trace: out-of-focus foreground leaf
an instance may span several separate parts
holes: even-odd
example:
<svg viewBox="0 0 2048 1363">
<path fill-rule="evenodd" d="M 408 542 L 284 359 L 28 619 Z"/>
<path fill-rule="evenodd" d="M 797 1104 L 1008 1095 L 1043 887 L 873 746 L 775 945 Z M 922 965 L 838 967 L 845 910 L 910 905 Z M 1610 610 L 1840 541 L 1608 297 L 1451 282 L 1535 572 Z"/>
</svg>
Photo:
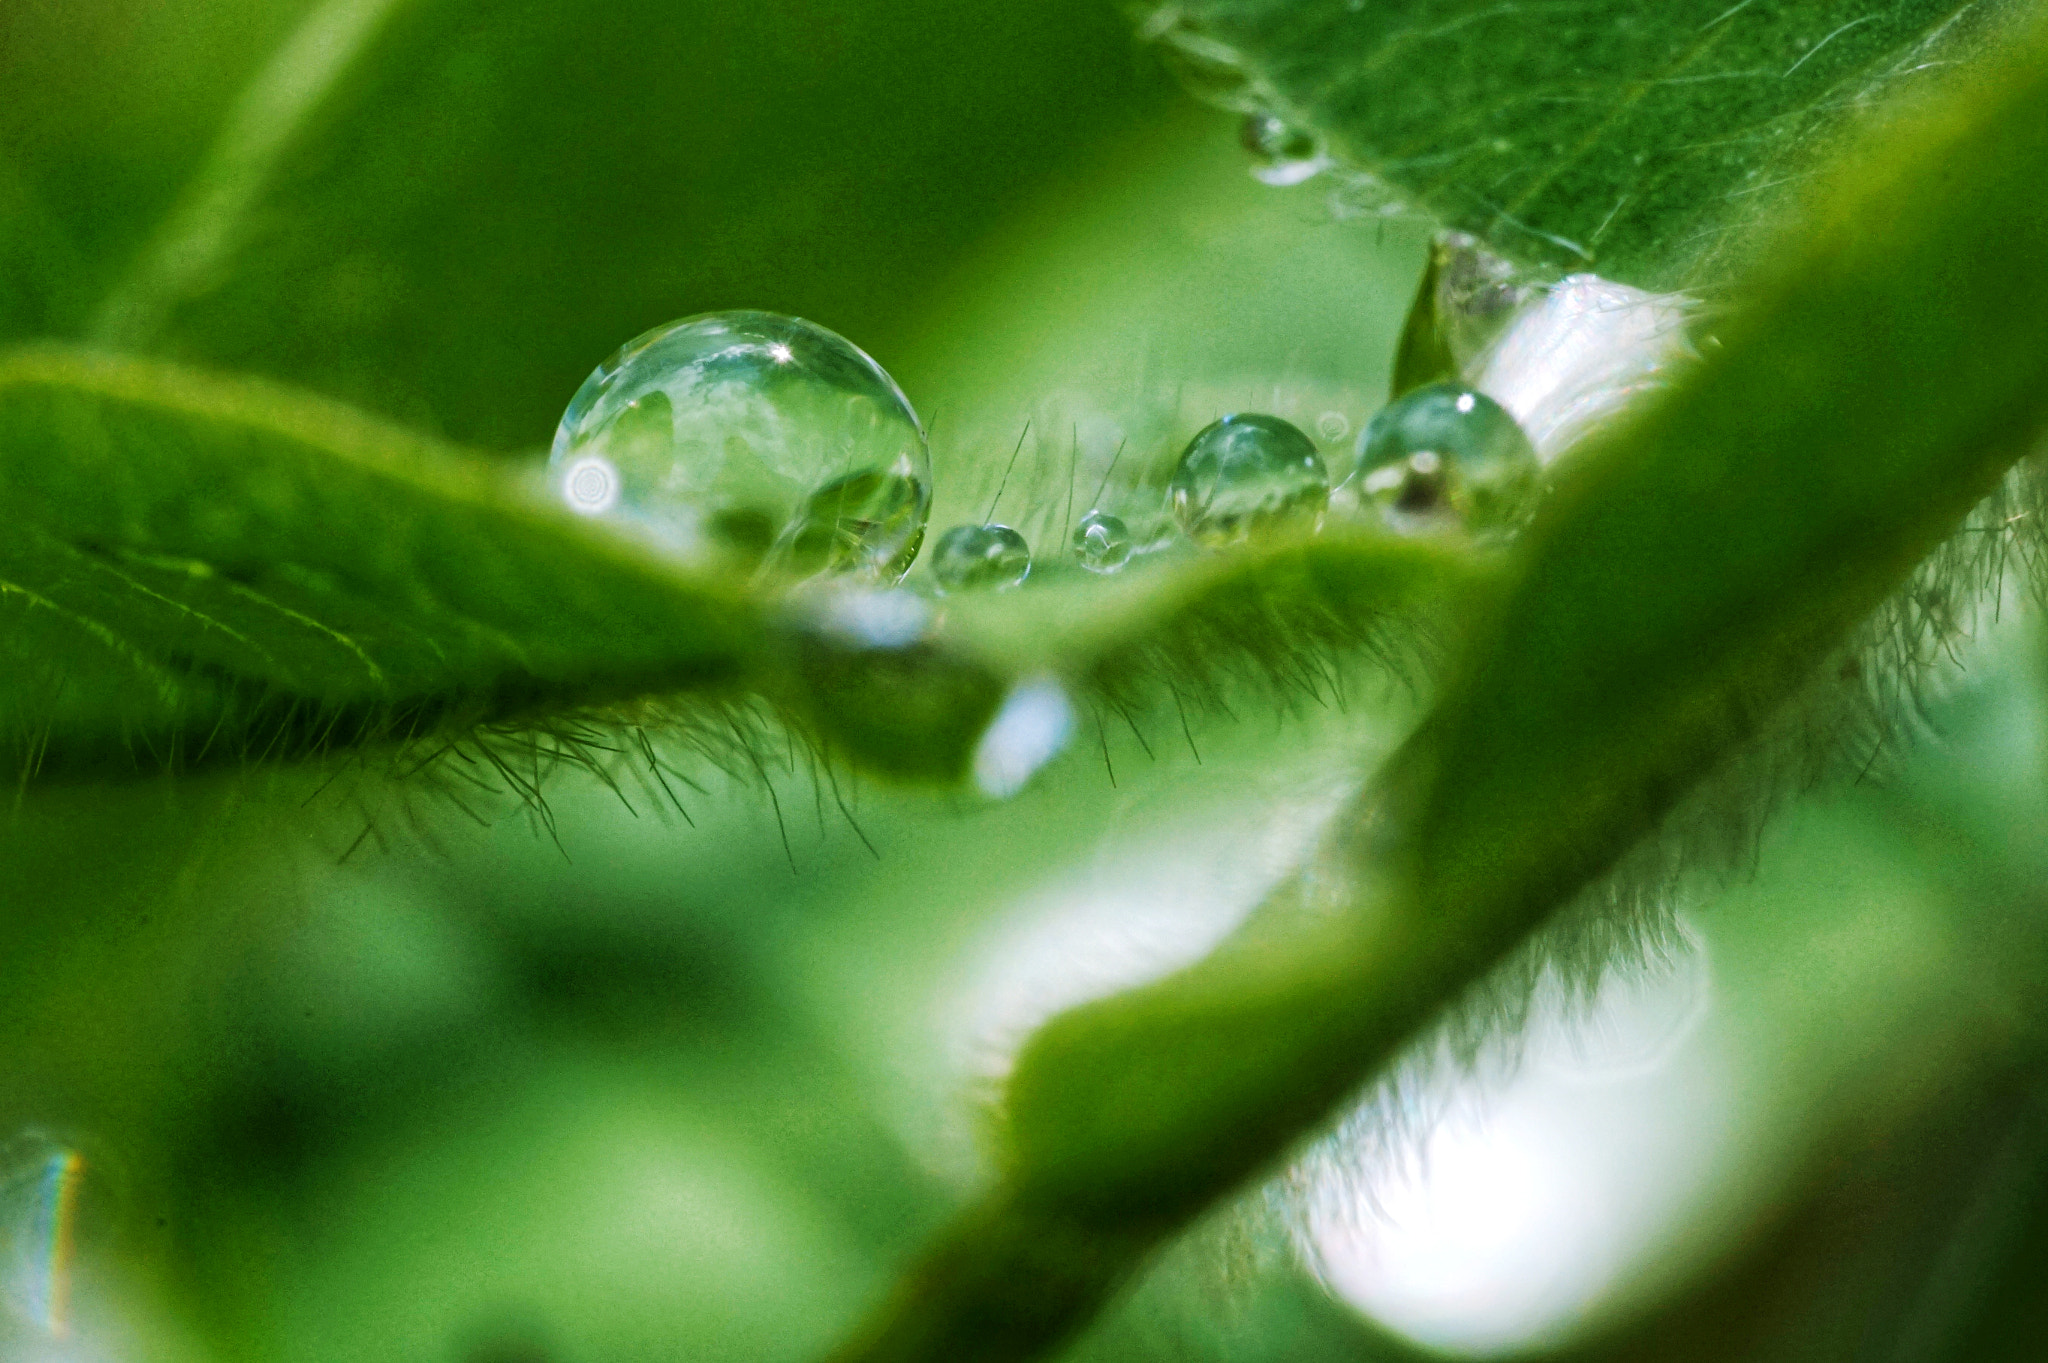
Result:
<svg viewBox="0 0 2048 1363">
<path fill-rule="evenodd" d="M 1795 200 L 1821 161 L 1813 154 L 1848 113 L 1976 47 L 2001 8 L 1987 0 L 1676 0 L 1651 6 L 1624 3 L 1500 4 L 1493 1 L 1171 0 L 1136 10 L 1198 92 L 1236 107 L 1271 111 L 1323 138 L 1338 161 L 1381 182 L 1388 197 L 1479 236 L 1504 254 L 1548 270 L 1587 269 L 1644 287 L 1671 288 L 1696 282 L 1703 263 L 1735 246 L 1760 210 Z"/>
<path fill-rule="evenodd" d="M 1272 1161 L 1645 834 L 1813 679 L 1816 669 L 1996 484 L 2048 416 L 2048 212 L 2036 189 L 2048 163 L 2048 25 L 2035 25 L 1958 97 L 1922 102 L 1863 145 L 1724 331 L 1725 348 L 1682 387 L 1574 458 L 1528 539 L 1518 582 L 1487 610 L 1443 700 L 1257 930 L 1184 974 L 1056 1018 L 1024 1051 L 1011 1084 L 1008 1175 L 923 1264 L 847 1359 L 1032 1358 L 1076 1328 L 1159 1240 Z M 1288 931 L 1288 906 L 1314 910 Z"/>
</svg>

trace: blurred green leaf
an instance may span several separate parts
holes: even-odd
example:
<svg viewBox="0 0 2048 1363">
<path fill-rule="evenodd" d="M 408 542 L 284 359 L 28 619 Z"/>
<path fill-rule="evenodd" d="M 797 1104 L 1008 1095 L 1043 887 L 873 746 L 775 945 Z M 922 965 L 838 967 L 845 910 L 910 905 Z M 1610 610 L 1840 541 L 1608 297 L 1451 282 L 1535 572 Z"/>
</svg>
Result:
<svg viewBox="0 0 2048 1363">
<path fill-rule="evenodd" d="M 1860 156 L 1724 334 L 1725 350 L 1676 391 L 1610 432 L 1562 471 L 1522 553 L 1517 584 L 1490 602 L 1438 707 L 1357 808 L 1311 886 L 1357 881 L 1353 894 L 1373 903 L 1348 966 L 1318 940 L 1305 960 L 1214 968 L 1053 1024 L 1021 1066 L 1015 1097 L 1022 1176 L 1094 1207 L 1170 1206 L 1250 1171 L 1284 1139 L 1642 837 L 1812 679 L 1816 669 L 1996 485 L 2048 415 L 2048 217 L 2032 189 L 2033 169 L 2048 166 L 2048 65 L 2036 61 L 2046 29 L 2002 59 L 1970 97 L 1919 107 L 1914 144 Z M 1164 1071 L 1137 1083 L 1133 1050 L 1169 1068 L 1228 1016 L 1216 1043 L 1243 1064 L 1191 1089 Z M 1281 1093 L 1265 1078 L 1297 1054 L 1320 1056 Z"/>
<path fill-rule="evenodd" d="M 83 264 L 75 243 L 15 166 L 4 156 L 0 156 L 0 338 L 32 335 L 60 328 L 83 305 Z"/>
<path fill-rule="evenodd" d="M 1171 0 L 1137 5 L 1143 27 L 1197 92 L 1236 108 L 1267 109 L 1324 137 L 1338 159 L 1384 185 L 1384 192 L 1531 265 L 1556 270 L 1588 268 L 1643 287 L 1670 288 L 1697 282 L 1703 263 L 1725 250 L 1747 250 L 1743 236 L 1760 211 L 1797 200 L 1819 163 L 1813 152 L 1846 115 L 1930 67 L 1950 65 L 1995 12 L 1981 0 L 1828 0 L 1669 0 L 1651 7 L 1629 4 L 1516 5 L 1484 0 L 1395 0 Z"/>
<path fill-rule="evenodd" d="M 292 381 L 484 447 L 519 448 L 544 442 L 577 383 L 620 342 L 667 318 L 753 305 L 821 319 L 886 359 L 948 267 L 1061 163 L 1168 94 L 1146 63 L 1134 61 L 1114 10 L 1091 0 L 1031 6 L 927 0 L 892 6 L 809 0 L 776 6 L 529 0 L 481 11 L 439 2 L 234 3 L 165 15 L 126 0 L 84 0 L 9 16 L 25 54 L 0 123 L 27 177 L 87 249 L 102 342 Z M 182 85 L 155 68 L 183 62 Z"/>
<path fill-rule="evenodd" d="M 1673 810 L 1682 797 L 1811 682 L 1817 668 L 1992 488 L 2048 418 L 2048 215 L 2035 188 L 2048 165 L 2048 26 L 2039 24 L 1962 93 L 1926 102 L 1866 141 L 1723 333 L 1726 348 L 1687 382 L 1573 458 L 1521 550 L 1517 583 L 1481 608 L 1470 647 L 1437 706 L 1274 909 L 1307 908 L 1306 923 L 1253 930 L 1182 975 L 1057 1017 L 1024 1050 L 1010 1087 L 1010 1163 L 1005 1183 L 933 1253 L 845 1358 L 1036 1357 L 1092 1312 L 1154 1242 L 1269 1163 Z"/>
</svg>

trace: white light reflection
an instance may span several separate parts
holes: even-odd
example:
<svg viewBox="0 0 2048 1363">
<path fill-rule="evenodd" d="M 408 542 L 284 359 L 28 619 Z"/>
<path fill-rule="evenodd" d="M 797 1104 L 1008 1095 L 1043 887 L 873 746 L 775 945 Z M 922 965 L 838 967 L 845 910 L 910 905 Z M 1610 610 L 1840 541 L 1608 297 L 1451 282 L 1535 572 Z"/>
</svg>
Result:
<svg viewBox="0 0 2048 1363">
<path fill-rule="evenodd" d="M 573 510 L 586 515 L 602 514 L 617 504 L 621 491 L 621 481 L 616 469 L 610 461 L 599 455 L 588 455 L 574 462 L 564 472 L 561 483 L 567 504 Z"/>
<path fill-rule="evenodd" d="M 932 612 L 929 603 L 914 593 L 902 590 L 855 590 L 825 592 L 818 610 L 818 628 L 837 641 L 858 648 L 885 649 L 905 647 L 921 639 L 928 627 Z"/>
<path fill-rule="evenodd" d="M 1251 172 L 1254 178 L 1269 186 L 1282 188 L 1295 186 L 1314 178 L 1330 168 L 1333 163 L 1325 156 L 1319 154 L 1313 157 L 1281 159 L 1266 165 L 1254 166 Z"/>
<path fill-rule="evenodd" d="M 1696 948 L 1638 976 L 1613 975 L 1579 1026 L 1566 1026 L 1557 992 L 1541 1002 L 1525 1065 L 1507 1079 L 1462 1081 L 1438 1124 L 1395 1166 L 1352 1177 L 1331 1173 L 1311 1194 L 1307 1246 L 1319 1273 L 1336 1295 L 1403 1335 L 1437 1349 L 1476 1357 L 1561 1343 L 1633 1277 L 1649 1273 L 1706 1195 L 1732 1133 L 1725 1057 L 1713 1029 L 1699 1026 L 1709 1007 L 1705 957 Z"/>
<path fill-rule="evenodd" d="M 1520 314 L 1501 337 L 1469 367 L 1474 385 L 1504 406 L 1524 428 L 1544 463 L 1555 459 L 1606 418 L 1623 409 L 1641 393 L 1668 384 L 1676 369 L 1698 356 L 1686 332 L 1693 302 L 1684 295 L 1651 293 L 1586 274 L 1566 277 Z"/>
<path fill-rule="evenodd" d="M 1064 688 L 1053 678 L 1041 677 L 1022 680 L 1010 692 L 977 745 L 973 768 L 977 788 L 992 798 L 1005 799 L 1017 793 L 1038 770 L 1063 750 L 1074 728 L 1074 710 Z"/>
<path fill-rule="evenodd" d="M 946 1091 L 955 1098 L 985 1098 L 1007 1077 L 1019 1047 L 1045 1020 L 1071 1007 L 1164 977 L 1212 952 L 1302 859 L 1331 816 L 1356 786 L 1352 777 L 1322 780 L 1284 771 L 1248 774 L 1228 792 L 1251 795 L 1196 807 L 1182 787 L 1168 786 L 1131 797 L 1107 821 L 1094 867 L 1075 871 L 1023 898 L 961 958 L 957 973 L 936 999 L 934 1023 L 948 1055 Z M 979 1139 L 981 1110 L 970 1103 L 942 1114 L 930 1146 L 935 1171 L 964 1185 L 986 1175 Z"/>
</svg>

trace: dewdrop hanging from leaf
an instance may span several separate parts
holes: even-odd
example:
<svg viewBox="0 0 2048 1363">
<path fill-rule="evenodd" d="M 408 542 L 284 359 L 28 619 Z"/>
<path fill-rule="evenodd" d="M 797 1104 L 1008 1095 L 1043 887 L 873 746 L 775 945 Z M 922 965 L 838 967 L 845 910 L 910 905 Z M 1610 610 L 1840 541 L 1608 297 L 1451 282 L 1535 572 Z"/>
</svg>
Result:
<svg viewBox="0 0 2048 1363">
<path fill-rule="evenodd" d="M 1265 184 L 1281 187 L 1299 184 L 1323 172 L 1331 164 L 1314 135 L 1273 114 L 1256 112 L 1246 115 L 1240 127 L 1240 142 L 1253 160 L 1252 176 Z"/>
<path fill-rule="evenodd" d="M 909 402 L 882 368 L 851 342 L 813 323 L 765 312 L 738 311 L 702 315 L 655 329 L 629 343 L 597 369 L 576 393 L 558 428 L 549 463 L 551 486 L 571 510 L 627 528 L 695 564 L 739 569 L 785 580 L 832 574 L 883 584 L 900 580 L 921 547 L 933 492 L 926 436 Z"/>
</svg>

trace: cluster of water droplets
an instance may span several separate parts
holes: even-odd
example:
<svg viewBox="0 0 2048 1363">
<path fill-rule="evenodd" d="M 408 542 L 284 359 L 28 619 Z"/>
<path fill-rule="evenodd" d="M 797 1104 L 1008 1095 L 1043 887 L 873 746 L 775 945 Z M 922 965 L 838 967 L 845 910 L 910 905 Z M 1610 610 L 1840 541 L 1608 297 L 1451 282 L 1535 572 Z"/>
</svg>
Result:
<svg viewBox="0 0 2048 1363">
<path fill-rule="evenodd" d="M 686 319 L 638 337 L 599 367 L 575 394 L 556 435 L 549 465 L 552 486 L 562 503 L 697 566 L 741 570 L 761 583 L 794 586 L 822 580 L 880 589 L 901 583 L 925 541 L 934 488 L 927 437 L 912 405 L 882 367 L 848 340 L 812 323 L 762 312 L 727 312 Z M 1396 533 L 1498 533 L 1517 525 L 1538 485 L 1537 455 L 1513 416 L 1474 387 L 1441 383 L 1401 397 L 1374 416 L 1334 474 L 1325 451 L 1343 448 L 1351 423 L 1341 412 L 1325 412 L 1313 425 L 1321 442 L 1280 415 L 1232 411 L 1202 428 L 1180 450 L 1155 509 L 1103 500 L 1129 441 L 1119 443 L 1079 521 L 1058 531 L 1067 563 L 1094 576 L 1118 573 L 1144 554 L 1180 543 L 1213 550 L 1316 531 L 1329 516 L 1373 521 Z M 984 517 L 943 530 L 928 558 L 932 585 L 940 595 L 1016 589 L 1034 577 L 1034 547 L 1021 529 L 996 519 L 1001 487 Z"/>
</svg>

